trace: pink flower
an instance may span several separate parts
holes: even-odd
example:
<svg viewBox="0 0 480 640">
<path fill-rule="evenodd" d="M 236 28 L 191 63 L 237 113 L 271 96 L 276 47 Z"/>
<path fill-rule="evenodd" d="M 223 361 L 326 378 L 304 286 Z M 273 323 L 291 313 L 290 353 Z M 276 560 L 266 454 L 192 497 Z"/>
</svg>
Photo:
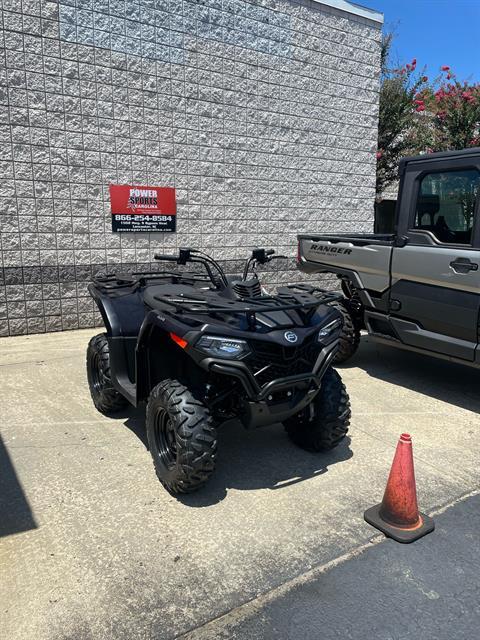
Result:
<svg viewBox="0 0 480 640">
<path fill-rule="evenodd" d="M 475 101 L 475 99 L 473 95 L 469 92 L 467 91 L 463 91 L 465 92 L 462 92 L 461 96 L 465 101 L 470 103 Z"/>
<path fill-rule="evenodd" d="M 414 99 L 414 103 L 420 106 L 420 105 L 424 105 L 424 100 L 420 99 L 416 99 L 415 101 Z"/>
<path fill-rule="evenodd" d="M 382 158 L 383 154 L 384 153 L 380 150 L 379 149 L 376 153 L 376 159 L 379 160 Z"/>
<path fill-rule="evenodd" d="M 421 104 L 416 107 L 416 111 L 419 112 L 425 111 L 425 105 L 423 104 Z"/>
<path fill-rule="evenodd" d="M 450 69 L 450 67 L 446 65 L 445 65 L 441 67 L 441 70 L 444 71 L 449 71 Z"/>
<path fill-rule="evenodd" d="M 421 79 L 421 81 L 425 83 L 428 82 L 428 76 L 423 76 Z"/>
</svg>

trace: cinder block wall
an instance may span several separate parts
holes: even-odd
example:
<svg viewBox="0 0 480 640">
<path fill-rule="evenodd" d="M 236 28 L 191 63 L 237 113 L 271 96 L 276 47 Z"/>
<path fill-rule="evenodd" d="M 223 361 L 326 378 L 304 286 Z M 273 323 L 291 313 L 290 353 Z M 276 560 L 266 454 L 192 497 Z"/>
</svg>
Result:
<svg viewBox="0 0 480 640">
<path fill-rule="evenodd" d="M 1 239 L 0 336 L 94 326 L 100 320 L 87 291 L 87 283 L 96 271 L 149 268 L 154 250 L 172 251 L 179 246 L 199 247 L 228 262 L 231 272 L 253 246 L 267 246 L 293 257 L 298 231 L 372 230 L 378 91 L 380 24 L 317 2 L 284 0 L 3 0 L 0 105 Z M 178 234 L 112 234 L 107 188 L 110 183 L 125 183 L 176 186 L 178 198 Z M 270 281 L 295 281 L 293 260 L 278 265 Z"/>
</svg>

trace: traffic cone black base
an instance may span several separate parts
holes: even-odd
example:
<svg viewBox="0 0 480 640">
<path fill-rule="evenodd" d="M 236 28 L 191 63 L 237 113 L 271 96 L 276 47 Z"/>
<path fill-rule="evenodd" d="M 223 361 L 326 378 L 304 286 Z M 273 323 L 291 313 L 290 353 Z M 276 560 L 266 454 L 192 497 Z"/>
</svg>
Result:
<svg viewBox="0 0 480 640">
<path fill-rule="evenodd" d="M 386 536 L 391 538 L 400 543 L 410 543 L 433 531 L 435 527 L 433 519 L 423 513 L 419 513 L 419 524 L 412 528 L 405 528 L 391 525 L 380 517 L 379 513 L 382 505 L 378 504 L 366 510 L 364 514 L 364 518 L 366 522 L 383 532 Z"/>
</svg>

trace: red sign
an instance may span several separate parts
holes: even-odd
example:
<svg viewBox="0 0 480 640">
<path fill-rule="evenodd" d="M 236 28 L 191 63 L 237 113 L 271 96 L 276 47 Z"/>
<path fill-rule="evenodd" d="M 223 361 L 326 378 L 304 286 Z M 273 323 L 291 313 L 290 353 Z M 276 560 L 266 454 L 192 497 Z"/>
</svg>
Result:
<svg viewBox="0 0 480 640">
<path fill-rule="evenodd" d="M 112 218 L 112 230 L 120 232 L 148 232 L 152 231 L 171 232 L 176 231 L 176 204 L 175 189 L 170 187 L 156 187 L 132 185 L 112 185 L 110 187 L 110 198 Z"/>
</svg>

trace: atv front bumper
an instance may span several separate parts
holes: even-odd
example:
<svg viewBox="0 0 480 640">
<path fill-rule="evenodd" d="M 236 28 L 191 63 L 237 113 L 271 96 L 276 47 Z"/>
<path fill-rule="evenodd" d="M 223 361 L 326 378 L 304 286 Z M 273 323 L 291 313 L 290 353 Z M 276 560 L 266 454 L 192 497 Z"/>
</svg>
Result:
<svg viewBox="0 0 480 640">
<path fill-rule="evenodd" d="M 319 391 L 324 373 L 332 361 L 339 343 L 336 341 L 332 344 L 324 347 L 320 352 L 313 368 L 312 372 L 279 378 L 260 386 L 247 366 L 241 361 L 220 362 L 216 360 L 209 362 L 209 369 L 213 372 L 238 379 L 244 388 L 246 396 L 244 403 L 244 413 L 239 417 L 246 428 L 255 428 L 283 421 L 302 410 L 309 405 Z"/>
</svg>

